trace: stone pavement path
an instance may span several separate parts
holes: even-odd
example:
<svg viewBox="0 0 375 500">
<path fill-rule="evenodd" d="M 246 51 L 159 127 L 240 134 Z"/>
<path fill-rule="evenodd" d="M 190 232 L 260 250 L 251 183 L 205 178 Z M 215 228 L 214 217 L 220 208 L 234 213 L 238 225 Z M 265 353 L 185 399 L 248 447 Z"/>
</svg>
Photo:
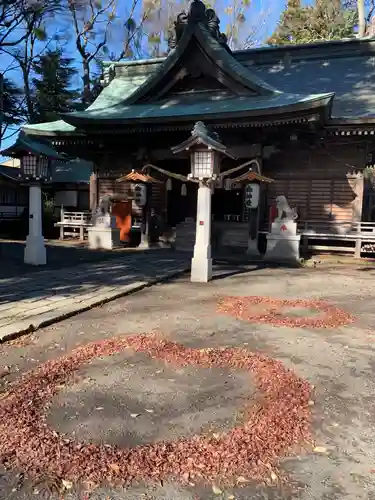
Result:
<svg viewBox="0 0 375 500">
<path fill-rule="evenodd" d="M 87 263 L 61 269 L 39 271 L 21 276 L 0 279 L 0 341 L 11 337 L 22 332 L 31 331 L 77 313 L 140 289 L 163 279 L 167 279 L 189 268 L 189 255 L 168 250 L 151 253 L 144 253 L 128 254 L 110 261 Z"/>
<path fill-rule="evenodd" d="M 130 254 L 146 253 L 146 251 L 135 248 L 121 248 L 109 251 L 103 250 L 90 250 L 87 246 L 87 242 L 78 242 L 75 240 L 45 240 L 47 252 L 47 264 L 41 268 L 25 264 L 24 261 L 24 255 L 25 241 L 5 240 L 0 238 L 0 280 L 20 276 L 38 271 L 53 270 L 65 268 L 85 263 L 103 262 L 105 260 L 110 260 Z M 155 253 L 156 249 L 147 251 L 149 253 Z"/>
</svg>

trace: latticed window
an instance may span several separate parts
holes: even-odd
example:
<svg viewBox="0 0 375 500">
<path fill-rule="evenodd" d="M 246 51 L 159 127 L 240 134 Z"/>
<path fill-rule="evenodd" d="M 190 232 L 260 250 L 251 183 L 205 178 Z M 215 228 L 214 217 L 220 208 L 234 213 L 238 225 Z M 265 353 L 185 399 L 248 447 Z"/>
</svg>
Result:
<svg viewBox="0 0 375 500">
<path fill-rule="evenodd" d="M 37 170 L 37 162 L 38 158 L 33 155 L 24 155 L 22 159 L 22 163 L 23 173 L 25 177 L 36 177 L 37 175 L 36 168 Z"/>
<path fill-rule="evenodd" d="M 45 156 L 41 156 L 37 157 L 33 155 L 26 155 L 22 157 L 22 165 L 23 173 L 24 177 L 28 178 L 32 178 L 39 179 L 39 178 L 46 179 L 49 173 L 49 159 Z"/>
<path fill-rule="evenodd" d="M 47 178 L 48 176 L 48 170 L 49 162 L 47 157 L 42 156 L 40 157 L 39 158 L 39 174 L 38 176 L 42 178 Z"/>
<path fill-rule="evenodd" d="M 194 151 L 194 177 L 199 178 L 208 178 L 212 176 L 213 165 L 212 164 L 212 154 L 213 154 L 210 150 L 202 151 Z"/>
</svg>

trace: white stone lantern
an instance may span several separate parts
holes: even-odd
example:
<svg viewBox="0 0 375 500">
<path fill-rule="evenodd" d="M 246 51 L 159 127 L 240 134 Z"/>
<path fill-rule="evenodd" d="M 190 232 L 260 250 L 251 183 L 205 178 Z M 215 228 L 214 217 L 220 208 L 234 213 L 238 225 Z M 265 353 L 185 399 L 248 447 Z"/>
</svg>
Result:
<svg viewBox="0 0 375 500">
<path fill-rule="evenodd" d="M 51 179 L 50 174 L 50 161 L 47 156 L 42 154 L 38 156 L 31 152 L 25 152 L 20 160 L 20 165 L 21 171 L 19 175 L 24 181 L 29 183 L 29 233 L 26 240 L 26 244 L 24 254 L 24 262 L 33 265 L 45 265 L 47 261 L 46 249 L 44 244 L 43 227 L 42 183 Z"/>
<path fill-rule="evenodd" d="M 29 233 L 26 240 L 26 244 L 24 254 L 24 262 L 33 265 L 45 265 L 47 261 L 46 251 L 44 240 L 42 222 L 43 215 L 42 196 L 42 183 L 51 180 L 50 165 L 51 160 L 67 160 L 64 156 L 59 155 L 52 147 L 49 143 L 35 141 L 21 132 L 15 144 L 2 152 L 3 156 L 8 156 L 20 158 L 20 170 L 19 179 L 29 185 Z"/>
<path fill-rule="evenodd" d="M 211 238 L 211 195 L 213 190 L 214 184 L 220 173 L 220 161 L 222 156 L 228 156 L 234 159 L 227 149 L 221 142 L 217 134 L 209 131 L 206 127 L 203 122 L 197 122 L 192 131 L 191 137 L 179 145 L 172 148 L 174 154 L 188 152 L 190 156 L 191 166 L 191 172 L 188 177 L 192 180 L 199 182 L 197 202 L 196 236 L 194 250 L 194 254 L 191 267 L 191 282 L 208 282 L 212 277 Z"/>
<path fill-rule="evenodd" d="M 190 177 L 196 179 L 200 180 L 211 179 L 215 180 L 217 178 L 220 171 L 220 153 L 209 147 L 201 147 L 193 147 L 190 153 L 191 167 L 191 172 Z"/>
</svg>

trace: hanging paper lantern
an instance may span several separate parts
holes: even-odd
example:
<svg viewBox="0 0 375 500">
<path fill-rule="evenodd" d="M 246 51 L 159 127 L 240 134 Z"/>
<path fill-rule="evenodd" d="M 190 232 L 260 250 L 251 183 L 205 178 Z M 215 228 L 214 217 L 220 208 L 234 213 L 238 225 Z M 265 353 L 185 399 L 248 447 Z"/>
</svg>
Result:
<svg viewBox="0 0 375 500">
<path fill-rule="evenodd" d="M 169 177 L 166 184 L 166 189 L 167 191 L 171 191 L 172 189 L 172 179 Z"/>
<path fill-rule="evenodd" d="M 181 191 L 181 196 L 187 196 L 187 189 L 186 184 L 182 184 Z"/>
<path fill-rule="evenodd" d="M 228 177 L 226 180 L 225 178 L 224 186 L 225 190 L 229 191 L 230 189 L 231 191 L 231 181 Z"/>
</svg>

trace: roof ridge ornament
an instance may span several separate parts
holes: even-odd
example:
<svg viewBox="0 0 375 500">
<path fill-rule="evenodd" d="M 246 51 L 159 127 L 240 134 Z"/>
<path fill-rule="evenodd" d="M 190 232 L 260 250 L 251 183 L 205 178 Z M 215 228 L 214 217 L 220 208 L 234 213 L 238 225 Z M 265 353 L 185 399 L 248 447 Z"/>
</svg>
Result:
<svg viewBox="0 0 375 500">
<path fill-rule="evenodd" d="M 171 148 L 173 154 L 184 152 L 184 153 L 192 147 L 195 146 L 205 145 L 209 149 L 219 152 L 233 159 L 236 159 L 232 152 L 221 142 L 219 135 L 215 132 L 209 129 L 202 121 L 195 122 L 195 124 L 191 132 L 191 137 L 184 141 L 178 145 Z"/>
<path fill-rule="evenodd" d="M 220 32 L 220 20 L 213 8 L 206 8 L 205 4 L 200 0 L 193 0 L 190 5 L 189 13 L 188 14 L 184 11 L 177 15 L 177 19 L 174 23 L 174 33 L 172 32 L 168 39 L 168 47 L 171 51 L 176 48 L 185 30 L 189 24 L 201 24 L 209 31 L 210 35 L 227 48 L 227 37 L 224 33 Z"/>
<path fill-rule="evenodd" d="M 212 131 L 205 125 L 203 121 L 197 121 L 194 126 L 191 132 L 192 137 L 208 138 L 208 137 L 221 144 L 221 140 L 218 133 L 216 131 Z"/>
</svg>

